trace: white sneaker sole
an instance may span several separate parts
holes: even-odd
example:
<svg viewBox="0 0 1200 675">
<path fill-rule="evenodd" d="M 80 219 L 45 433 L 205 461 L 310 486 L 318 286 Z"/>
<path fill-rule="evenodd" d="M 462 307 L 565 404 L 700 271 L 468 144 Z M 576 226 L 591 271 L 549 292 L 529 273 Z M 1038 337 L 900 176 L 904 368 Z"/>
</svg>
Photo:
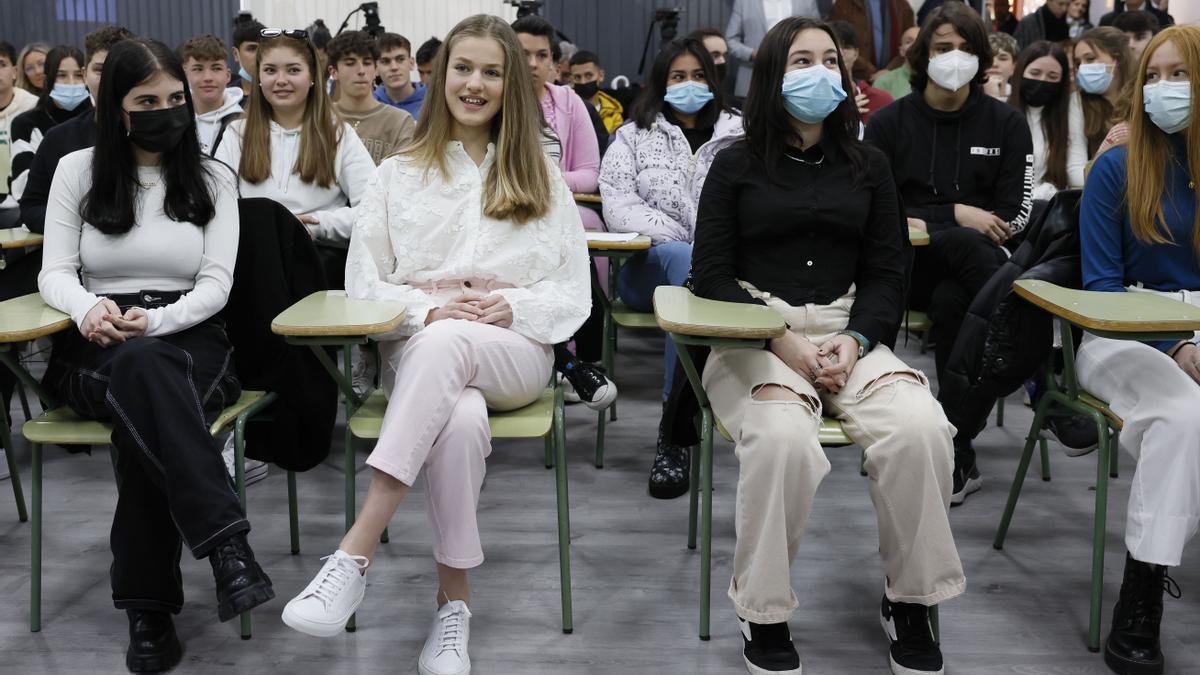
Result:
<svg viewBox="0 0 1200 675">
<path fill-rule="evenodd" d="M 471 664 L 468 656 L 464 668 L 453 672 L 437 671 L 429 669 L 425 665 L 418 662 L 418 671 L 419 675 L 468 675 L 471 671 Z"/>
<path fill-rule="evenodd" d="M 264 462 L 257 462 L 257 465 L 252 468 L 248 466 L 244 473 L 244 479 L 247 486 L 258 482 L 264 479 L 268 476 L 268 464 Z"/>
<path fill-rule="evenodd" d="M 951 498 L 951 505 L 956 506 L 961 505 L 965 500 L 967 496 L 980 490 L 983 484 L 982 477 L 977 478 L 968 478 L 961 491 L 953 494 Z"/>
<path fill-rule="evenodd" d="M 597 412 L 602 411 L 610 407 L 617 397 L 618 393 L 616 385 L 610 380 L 608 385 L 602 386 L 598 392 L 599 395 L 597 399 L 592 401 L 582 401 L 587 407 Z"/>
<path fill-rule="evenodd" d="M 361 604 L 365 596 L 365 583 L 347 614 L 332 622 L 318 622 L 307 618 L 294 611 L 290 602 L 284 609 L 282 613 L 282 619 L 284 623 L 295 630 L 305 634 L 317 637 L 335 637 L 343 632 L 347 623 Z"/>
<path fill-rule="evenodd" d="M 796 669 L 782 671 L 766 670 L 752 664 L 748 658 L 743 654 L 743 659 L 749 675 L 802 675 L 803 669 L 802 664 Z"/>
</svg>

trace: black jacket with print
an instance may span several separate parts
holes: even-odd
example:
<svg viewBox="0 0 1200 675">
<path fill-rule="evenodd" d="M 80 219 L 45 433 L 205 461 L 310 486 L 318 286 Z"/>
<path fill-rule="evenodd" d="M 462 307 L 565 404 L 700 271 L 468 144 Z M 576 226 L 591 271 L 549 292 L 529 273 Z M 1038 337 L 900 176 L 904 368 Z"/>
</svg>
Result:
<svg viewBox="0 0 1200 675">
<path fill-rule="evenodd" d="M 882 150 L 890 160 L 895 183 L 904 203 L 907 216 L 925 220 L 931 233 L 956 226 L 954 204 L 970 205 L 994 213 L 1009 224 L 1014 235 L 1024 229 L 1028 223 L 1032 203 L 1033 165 L 1031 135 L 1026 118 L 1014 108 L 985 94 L 979 86 L 973 84 L 967 100 L 960 110 L 952 112 L 936 111 L 927 104 L 921 92 L 915 91 L 876 112 L 867 125 L 865 139 Z"/>
</svg>

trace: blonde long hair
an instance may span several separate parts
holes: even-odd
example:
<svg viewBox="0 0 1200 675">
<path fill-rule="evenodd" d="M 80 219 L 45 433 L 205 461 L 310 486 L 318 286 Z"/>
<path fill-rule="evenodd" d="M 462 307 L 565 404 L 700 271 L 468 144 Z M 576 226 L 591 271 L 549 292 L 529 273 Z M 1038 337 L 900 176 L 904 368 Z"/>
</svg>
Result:
<svg viewBox="0 0 1200 675">
<path fill-rule="evenodd" d="M 520 43 L 509 25 L 498 17 L 481 14 L 466 18 L 451 30 L 434 59 L 427 98 L 411 144 L 400 152 L 414 160 L 428 172 L 436 167 L 445 179 L 449 177 L 444 155 L 446 146 L 452 140 L 453 118 L 446 97 L 446 85 L 449 57 L 456 44 L 464 38 L 492 38 L 500 45 L 504 54 L 503 91 L 500 110 L 492 121 L 491 137 L 495 144 L 494 161 L 485 182 L 483 192 L 483 213 L 492 218 L 513 220 L 521 223 L 544 216 L 549 210 L 551 198 L 551 177 L 541 142 L 543 122 L 540 106 L 535 97 L 533 84 Z"/>
<path fill-rule="evenodd" d="M 1143 87 L 1147 65 L 1154 51 L 1170 40 L 1180 53 L 1189 73 L 1200 73 L 1200 25 L 1171 26 L 1155 36 L 1146 47 L 1140 61 L 1131 90 L 1126 186 L 1126 198 L 1133 233 L 1140 242 L 1148 244 L 1173 243 L 1165 220 L 1161 199 L 1164 193 L 1166 168 L 1173 151 L 1167 134 L 1157 127 L 1144 111 Z M 1197 82 L 1193 80 L 1192 113 L 1187 131 L 1186 163 L 1191 176 L 1200 178 L 1200 101 L 1195 92 Z M 1192 248 L 1200 254 L 1200 211 L 1196 213 L 1192 236 Z M 1171 195 L 1172 198 L 1198 198 L 1194 191 L 1182 195 Z"/>
<path fill-rule="evenodd" d="M 44 42 L 31 42 L 24 47 L 19 53 L 15 67 L 17 71 L 17 86 L 37 96 L 41 96 L 44 93 L 30 81 L 24 71 L 26 58 L 33 52 L 41 53 L 44 57 L 51 50 L 51 46 Z M 53 79 L 44 80 L 52 85 Z"/>
<path fill-rule="evenodd" d="M 1076 44 L 1085 43 L 1095 52 L 1105 53 L 1116 61 L 1114 72 L 1114 82 L 1119 83 L 1120 93 L 1116 107 L 1110 103 L 1104 94 L 1090 94 L 1081 90 L 1080 95 L 1085 121 L 1085 134 L 1088 144 L 1088 156 L 1093 157 L 1111 127 L 1128 117 L 1129 91 L 1135 77 L 1137 62 L 1129 46 L 1129 38 L 1122 32 L 1109 26 L 1089 29 L 1078 38 Z"/>
<path fill-rule="evenodd" d="M 250 183 L 257 184 L 267 180 L 271 173 L 270 124 L 274 110 L 260 87 L 263 56 L 273 50 L 283 48 L 291 49 L 304 56 L 314 81 L 306 97 L 306 106 L 302 121 L 298 156 L 292 170 L 303 182 L 327 188 L 336 182 L 336 154 L 343 130 L 326 93 L 326 70 L 320 67 L 315 50 L 309 41 L 283 35 L 260 41 L 255 79 L 251 87 L 251 97 L 246 116 L 241 157 L 238 169 L 239 176 Z"/>
</svg>

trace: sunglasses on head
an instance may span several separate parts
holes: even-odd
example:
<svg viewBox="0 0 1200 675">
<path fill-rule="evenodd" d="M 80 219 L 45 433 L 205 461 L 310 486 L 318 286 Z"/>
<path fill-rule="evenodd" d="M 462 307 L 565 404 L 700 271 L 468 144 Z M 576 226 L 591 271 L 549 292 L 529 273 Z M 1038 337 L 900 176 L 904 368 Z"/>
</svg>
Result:
<svg viewBox="0 0 1200 675">
<path fill-rule="evenodd" d="M 260 38 L 273 38 L 282 36 L 300 40 L 308 40 L 309 34 L 307 30 L 299 29 L 286 29 L 264 28 L 260 30 Z"/>
</svg>

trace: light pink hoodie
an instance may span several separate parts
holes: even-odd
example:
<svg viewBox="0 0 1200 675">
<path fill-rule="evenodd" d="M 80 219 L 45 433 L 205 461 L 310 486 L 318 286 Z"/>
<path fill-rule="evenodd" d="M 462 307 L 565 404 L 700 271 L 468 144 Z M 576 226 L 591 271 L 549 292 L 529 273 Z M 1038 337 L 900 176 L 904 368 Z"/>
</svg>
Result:
<svg viewBox="0 0 1200 675">
<path fill-rule="evenodd" d="M 543 114 L 561 143 L 560 170 L 569 188 L 575 193 L 597 193 L 600 168 L 600 155 L 596 135 L 583 100 L 570 88 L 546 82 L 547 95 L 542 102 Z M 599 215 L 592 209 L 581 206 L 579 210 L 586 229 L 604 229 Z"/>
</svg>

